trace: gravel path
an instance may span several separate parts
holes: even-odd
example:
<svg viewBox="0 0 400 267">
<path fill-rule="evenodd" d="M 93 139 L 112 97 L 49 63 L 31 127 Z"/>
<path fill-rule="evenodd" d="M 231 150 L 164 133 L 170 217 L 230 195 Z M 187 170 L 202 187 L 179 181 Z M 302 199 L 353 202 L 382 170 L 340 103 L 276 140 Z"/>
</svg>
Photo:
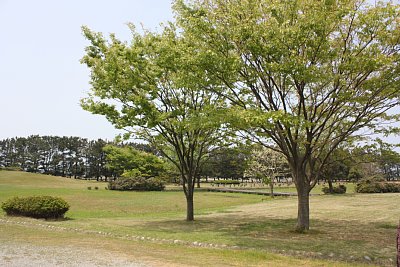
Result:
<svg viewBox="0 0 400 267">
<path fill-rule="evenodd" d="M 93 249 L 87 250 L 79 250 L 78 248 L 66 246 L 64 247 L 49 247 L 30 244 L 20 244 L 5 242 L 0 242 L 0 266 L 5 267 L 31 267 L 74 266 L 96 267 L 99 266 L 134 267 L 144 267 L 149 265 L 142 263 L 120 258 L 108 252 Z"/>
</svg>

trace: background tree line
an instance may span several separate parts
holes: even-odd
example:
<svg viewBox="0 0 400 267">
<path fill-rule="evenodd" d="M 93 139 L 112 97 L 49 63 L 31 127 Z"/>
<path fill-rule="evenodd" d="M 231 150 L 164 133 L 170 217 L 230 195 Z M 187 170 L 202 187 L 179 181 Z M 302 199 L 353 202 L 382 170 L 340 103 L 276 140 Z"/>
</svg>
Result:
<svg viewBox="0 0 400 267">
<path fill-rule="evenodd" d="M 150 168 L 162 169 L 174 182 L 179 183 L 179 174 L 170 166 L 162 167 L 156 159 L 164 160 L 159 152 L 148 144 L 131 142 L 122 144 L 101 139 L 95 140 L 89 140 L 85 138 L 75 137 L 43 136 L 34 135 L 26 137 L 17 137 L 0 140 L 0 167 L 16 167 L 26 171 L 68 177 L 103 180 L 109 177 L 116 177 L 133 170 L 141 170 L 146 175 L 146 171 L 154 171 Z M 342 148 L 336 151 L 327 165 L 321 177 L 321 181 L 331 182 L 338 181 L 357 181 L 364 177 L 379 176 L 389 181 L 399 180 L 400 174 L 400 154 L 390 145 L 381 141 L 375 145 L 355 148 Z M 241 145 L 242 146 L 222 147 L 214 150 L 205 161 L 201 167 L 200 176 L 205 182 L 210 178 L 240 180 L 251 178 L 262 181 L 257 175 L 251 175 L 255 165 L 269 165 L 263 163 L 263 150 L 260 151 L 257 147 Z M 283 181 L 275 179 L 275 183 Z"/>
<path fill-rule="evenodd" d="M 173 178 L 170 180 L 179 183 L 180 179 L 173 166 L 160 167 L 160 163 L 157 158 L 165 161 L 158 151 L 148 144 L 129 142 L 123 144 L 102 139 L 94 140 L 78 137 L 68 137 L 31 135 L 27 137 L 17 137 L 0 140 L 0 167 L 17 168 L 25 171 L 67 177 L 102 180 L 106 180 L 110 177 L 115 178 L 133 171 L 141 171 L 145 176 L 157 169 L 163 169 L 166 175 Z M 226 179 L 243 179 L 245 170 L 250 156 L 250 150 L 239 148 L 231 148 L 227 147 L 215 150 L 202 167 L 200 173 L 201 177 L 210 177 Z"/>
<path fill-rule="evenodd" d="M 17 137 L 0 140 L 0 167 L 16 167 L 29 172 L 41 173 L 66 177 L 82 178 L 89 179 L 93 178 L 100 180 L 120 175 L 120 170 L 113 168 L 108 165 L 106 146 L 112 145 L 117 146 L 117 143 L 101 139 L 95 140 L 89 140 L 85 138 L 75 137 L 43 136 L 34 135 L 26 137 Z M 141 151 L 152 152 L 152 149 L 146 144 L 133 143 L 125 144 Z"/>
</svg>

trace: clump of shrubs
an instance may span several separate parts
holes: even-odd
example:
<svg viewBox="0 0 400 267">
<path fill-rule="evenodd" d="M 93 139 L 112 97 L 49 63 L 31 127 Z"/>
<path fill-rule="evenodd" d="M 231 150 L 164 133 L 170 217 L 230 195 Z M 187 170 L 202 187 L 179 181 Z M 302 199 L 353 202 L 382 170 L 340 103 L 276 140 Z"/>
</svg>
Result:
<svg viewBox="0 0 400 267">
<path fill-rule="evenodd" d="M 64 200 L 58 197 L 46 196 L 33 196 L 29 197 L 16 197 L 9 199 L 2 203 L 1 208 L 5 211 L 7 215 L 14 216 L 23 216 L 35 218 L 56 219 L 63 218 L 65 213 L 69 210 L 69 204 Z"/>
<path fill-rule="evenodd" d="M 129 191 L 162 191 L 166 188 L 165 187 L 164 183 L 159 179 L 155 178 L 133 177 L 122 177 L 118 178 L 114 181 L 110 181 L 108 185 L 108 189 L 112 190 Z"/>
<path fill-rule="evenodd" d="M 400 184 L 396 183 L 385 182 L 373 180 L 371 179 L 367 179 L 360 182 L 356 184 L 355 191 L 358 193 L 400 193 Z"/>
<path fill-rule="evenodd" d="M 345 185 L 339 185 L 337 186 L 333 186 L 332 191 L 332 193 L 329 188 L 329 187 L 324 186 L 322 189 L 323 193 L 326 194 L 342 194 L 346 193 L 347 188 L 346 187 Z"/>
</svg>

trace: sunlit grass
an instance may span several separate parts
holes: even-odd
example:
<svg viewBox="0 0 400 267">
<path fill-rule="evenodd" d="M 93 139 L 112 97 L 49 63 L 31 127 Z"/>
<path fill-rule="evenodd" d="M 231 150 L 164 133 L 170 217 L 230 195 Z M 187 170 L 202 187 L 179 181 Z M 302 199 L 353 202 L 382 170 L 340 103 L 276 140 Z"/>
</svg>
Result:
<svg viewBox="0 0 400 267">
<path fill-rule="evenodd" d="M 244 258 L 251 257 L 258 257 L 254 262 L 261 260 L 260 255 L 266 251 L 288 255 L 362 263 L 372 263 L 364 258 L 370 257 L 375 264 L 392 266 L 396 252 L 395 242 L 396 230 L 400 212 L 400 194 L 357 194 L 351 193 L 339 196 L 320 195 L 311 197 L 311 230 L 306 234 L 298 234 L 293 231 L 297 213 L 297 197 L 279 197 L 272 199 L 261 196 L 245 194 L 217 193 L 199 191 L 195 192 L 195 201 L 196 221 L 188 223 L 184 220 L 186 207 L 184 194 L 180 191 L 152 192 L 122 192 L 105 190 L 106 183 L 101 183 L 25 173 L 0 171 L 0 202 L 14 195 L 51 195 L 63 197 L 72 205 L 67 215 L 69 220 L 54 222 L 46 222 L 46 224 L 61 226 L 70 229 L 78 228 L 87 231 L 100 231 L 109 233 L 113 236 L 143 236 L 160 239 L 194 241 L 232 246 L 238 246 L 242 249 L 254 250 L 254 254 L 245 254 Z M 13 220 L 29 220 L 22 218 L 17 218 Z M 100 190 L 94 190 L 95 185 Z M 1 212 L 0 217 L 6 216 Z M 92 190 L 87 190 L 88 185 Z"/>
</svg>

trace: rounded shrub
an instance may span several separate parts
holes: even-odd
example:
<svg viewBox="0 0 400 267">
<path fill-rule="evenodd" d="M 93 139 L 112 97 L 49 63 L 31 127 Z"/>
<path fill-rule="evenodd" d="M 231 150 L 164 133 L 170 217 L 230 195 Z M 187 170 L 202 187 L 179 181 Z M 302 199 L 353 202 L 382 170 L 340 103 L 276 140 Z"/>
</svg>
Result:
<svg viewBox="0 0 400 267">
<path fill-rule="evenodd" d="M 322 190 L 324 194 L 342 194 L 346 193 L 347 188 L 346 187 L 345 185 L 339 185 L 337 186 L 333 186 L 333 190 L 331 193 L 328 186 L 327 188 L 326 186 L 322 188 Z"/>
<path fill-rule="evenodd" d="M 400 191 L 400 184 L 398 183 L 383 182 L 367 180 L 362 181 L 356 185 L 355 190 L 358 193 L 399 193 Z"/>
<path fill-rule="evenodd" d="M 34 196 L 30 197 L 15 197 L 8 200 L 2 203 L 1 208 L 5 211 L 7 215 L 14 216 L 23 216 L 35 218 L 54 219 L 63 218 L 65 213 L 69 210 L 69 204 L 64 200 L 58 197 L 46 196 Z"/>
<path fill-rule="evenodd" d="M 118 178 L 114 181 L 110 181 L 108 185 L 109 190 L 131 191 L 162 191 L 166 188 L 164 184 L 160 179 L 154 178 L 132 177 L 121 177 L 119 178 Z"/>
</svg>

